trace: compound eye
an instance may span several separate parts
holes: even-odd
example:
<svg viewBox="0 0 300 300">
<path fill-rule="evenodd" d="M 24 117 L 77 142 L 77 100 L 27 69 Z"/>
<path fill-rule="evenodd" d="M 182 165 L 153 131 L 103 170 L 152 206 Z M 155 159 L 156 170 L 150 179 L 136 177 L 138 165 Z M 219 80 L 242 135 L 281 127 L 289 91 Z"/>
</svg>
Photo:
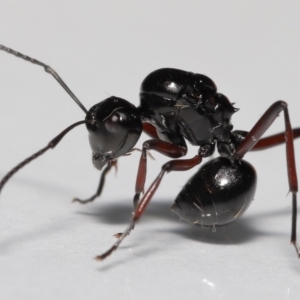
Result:
<svg viewBox="0 0 300 300">
<path fill-rule="evenodd" d="M 120 115 L 118 113 L 114 113 L 105 119 L 105 128 L 110 132 L 114 133 L 118 131 L 120 126 Z"/>
</svg>

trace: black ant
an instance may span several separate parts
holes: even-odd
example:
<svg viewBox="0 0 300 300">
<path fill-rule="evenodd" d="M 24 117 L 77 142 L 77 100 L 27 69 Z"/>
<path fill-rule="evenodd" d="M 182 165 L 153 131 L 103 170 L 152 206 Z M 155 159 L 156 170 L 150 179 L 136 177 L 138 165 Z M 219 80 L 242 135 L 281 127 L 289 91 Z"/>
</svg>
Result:
<svg viewBox="0 0 300 300">
<path fill-rule="evenodd" d="M 116 163 L 118 158 L 128 154 L 133 150 L 143 130 L 152 137 L 143 143 L 136 181 L 135 194 L 133 201 L 134 211 L 132 221 L 123 233 L 116 234 L 117 242 L 107 251 L 95 259 L 102 260 L 116 250 L 124 238 L 130 233 L 148 205 L 166 172 L 188 170 L 200 164 L 203 158 L 213 155 L 216 146 L 221 157 L 213 159 L 202 166 L 183 188 L 175 200 L 172 210 L 182 218 L 193 224 L 198 224 L 204 227 L 215 227 L 229 224 L 241 216 L 252 202 L 256 187 L 256 171 L 250 164 L 242 159 L 248 151 L 265 149 L 285 142 L 289 185 L 292 196 L 292 220 L 291 241 L 300 257 L 300 248 L 296 241 L 297 202 L 296 195 L 298 189 L 293 139 L 300 136 L 300 128 L 292 130 L 286 102 L 278 101 L 271 105 L 249 132 L 241 131 L 232 131 L 231 117 L 237 110 L 223 94 L 217 92 L 217 87 L 211 79 L 204 75 L 169 68 L 159 69 L 149 74 L 141 84 L 140 97 L 140 106 L 136 107 L 124 99 L 113 96 L 106 99 L 87 110 L 59 76 L 50 66 L 4 46 L 0 45 L 0 49 L 44 68 L 45 72 L 50 73 L 86 114 L 85 120 L 74 123 L 49 142 L 48 145 L 23 161 L 10 171 L 0 182 L 0 191 L 11 176 L 24 166 L 50 149 L 55 147 L 68 132 L 81 124 L 85 124 L 88 130 L 93 163 L 98 170 L 103 170 L 98 188 L 95 194 L 86 200 L 73 199 L 80 203 L 89 203 L 101 194 L 106 174 Z M 158 176 L 140 200 L 140 195 L 143 191 L 146 178 L 147 156 L 148 150 L 154 150 L 173 159 L 163 165 Z M 284 114 L 285 131 L 279 134 L 260 139 L 282 110 Z M 192 145 L 199 146 L 198 154 L 190 159 L 176 159 L 186 155 L 187 147 L 185 140 L 189 141 Z"/>
</svg>

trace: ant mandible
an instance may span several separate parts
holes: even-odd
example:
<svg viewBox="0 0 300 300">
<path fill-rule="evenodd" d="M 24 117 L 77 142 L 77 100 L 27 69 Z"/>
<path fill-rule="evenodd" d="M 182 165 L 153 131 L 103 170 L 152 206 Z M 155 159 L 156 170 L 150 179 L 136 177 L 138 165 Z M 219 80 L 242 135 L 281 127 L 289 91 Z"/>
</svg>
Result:
<svg viewBox="0 0 300 300">
<path fill-rule="evenodd" d="M 21 168 L 50 149 L 55 147 L 69 131 L 84 123 L 89 133 L 89 140 L 92 151 L 92 160 L 95 167 L 102 171 L 98 188 L 95 194 L 86 200 L 74 199 L 78 203 L 89 203 L 101 194 L 106 176 L 110 169 L 116 165 L 117 159 L 130 153 L 139 139 L 143 130 L 152 138 L 143 143 L 136 181 L 135 194 L 133 200 L 134 211 L 131 223 L 123 233 L 115 234 L 118 239 L 109 250 L 95 258 L 102 260 L 115 251 L 123 240 L 131 231 L 142 215 L 158 187 L 165 173 L 188 170 L 201 163 L 202 158 L 213 155 L 216 146 L 220 156 L 203 165 L 181 190 L 172 207 L 173 211 L 188 222 L 206 227 L 222 226 L 233 222 L 243 214 L 253 200 L 256 187 L 256 171 L 250 164 L 242 159 L 247 152 L 254 150 L 262 150 L 285 142 L 289 185 L 292 196 L 292 219 L 291 242 L 300 258 L 300 248 L 296 241 L 297 203 L 296 195 L 298 188 L 293 139 L 300 136 L 300 128 L 292 129 L 286 102 L 278 101 L 271 105 L 249 132 L 241 131 L 232 131 L 231 117 L 237 110 L 223 94 L 217 92 L 217 87 L 211 79 L 204 75 L 169 68 L 159 69 L 149 74 L 141 84 L 140 97 L 140 106 L 136 107 L 124 99 L 113 96 L 104 100 L 87 110 L 55 71 L 48 65 L 4 46 L 0 45 L 0 49 L 44 68 L 46 72 L 52 75 L 56 80 L 86 114 L 85 120 L 72 124 L 53 139 L 46 146 L 23 161 L 10 171 L 0 182 L 0 192 L 7 181 Z M 163 165 L 159 174 L 140 200 L 140 195 L 143 191 L 146 179 L 147 155 L 149 150 L 154 150 L 173 159 Z M 285 132 L 260 139 L 282 110 L 284 114 Z M 185 140 L 189 141 L 192 145 L 199 146 L 198 154 L 190 159 L 176 159 L 186 155 L 187 147 Z"/>
</svg>

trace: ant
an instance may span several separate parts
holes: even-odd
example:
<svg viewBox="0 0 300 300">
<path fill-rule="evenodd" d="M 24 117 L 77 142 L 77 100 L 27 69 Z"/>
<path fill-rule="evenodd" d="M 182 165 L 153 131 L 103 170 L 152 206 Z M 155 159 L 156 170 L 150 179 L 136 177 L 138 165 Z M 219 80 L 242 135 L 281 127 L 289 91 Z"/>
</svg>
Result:
<svg viewBox="0 0 300 300">
<path fill-rule="evenodd" d="M 292 219 L 291 242 L 300 258 L 300 249 L 296 240 L 297 204 L 296 196 L 298 188 L 293 139 L 300 136 L 300 128 L 292 129 L 286 101 L 278 101 L 270 106 L 249 132 L 236 130 L 232 132 L 231 116 L 238 111 L 224 94 L 218 93 L 215 83 L 205 75 L 168 68 L 159 69 L 149 74 L 141 84 L 140 97 L 140 106 L 136 107 L 126 100 L 112 96 L 93 106 L 88 111 L 55 71 L 48 65 L 4 46 L 0 44 L 0 49 L 41 67 L 55 79 L 85 113 L 85 119 L 71 125 L 50 141 L 48 145 L 21 162 L 4 176 L 0 184 L 0 191 L 9 179 L 20 169 L 30 162 L 56 146 L 68 132 L 80 125 L 85 124 L 89 133 L 89 140 L 92 151 L 92 160 L 95 167 L 102 172 L 96 193 L 84 201 L 75 197 L 74 201 L 85 204 L 92 201 L 101 194 L 107 173 L 115 166 L 119 157 L 128 155 L 132 152 L 143 130 L 152 138 L 143 143 L 137 175 L 133 205 L 134 209 L 132 221 L 124 232 L 116 234 L 117 240 L 111 248 L 95 258 L 101 261 L 115 251 L 123 240 L 131 231 L 142 215 L 159 186 L 164 175 L 172 171 L 186 171 L 200 164 L 203 158 L 211 156 L 216 148 L 220 156 L 204 164 L 186 184 L 175 200 L 171 209 L 183 219 L 191 223 L 213 228 L 231 223 L 241 216 L 249 206 L 253 199 L 256 187 L 256 173 L 254 167 L 242 159 L 247 152 L 254 150 L 262 150 L 282 143 L 286 143 L 286 152 L 289 186 L 292 197 Z M 147 169 L 147 155 L 151 149 L 173 159 L 162 165 L 160 173 L 140 200 L 145 184 Z M 283 110 L 286 131 L 264 138 L 260 138 Z M 177 159 L 186 155 L 187 151 L 186 140 L 199 148 L 197 155 L 190 159 Z"/>
</svg>

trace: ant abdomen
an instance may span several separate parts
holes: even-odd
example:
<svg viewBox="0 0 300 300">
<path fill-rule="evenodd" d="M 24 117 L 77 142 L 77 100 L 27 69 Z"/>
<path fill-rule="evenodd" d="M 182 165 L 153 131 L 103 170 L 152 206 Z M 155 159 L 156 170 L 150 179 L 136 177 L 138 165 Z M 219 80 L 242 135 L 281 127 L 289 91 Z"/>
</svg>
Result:
<svg viewBox="0 0 300 300">
<path fill-rule="evenodd" d="M 180 218 L 192 223 L 207 227 L 221 226 L 233 222 L 243 214 L 253 200 L 256 188 L 256 172 L 252 165 L 243 160 L 239 161 L 237 160 L 233 162 L 227 158 L 223 157 L 219 157 L 208 162 L 201 167 L 196 174 L 191 177 L 181 191 L 175 200 L 172 209 Z"/>
</svg>

